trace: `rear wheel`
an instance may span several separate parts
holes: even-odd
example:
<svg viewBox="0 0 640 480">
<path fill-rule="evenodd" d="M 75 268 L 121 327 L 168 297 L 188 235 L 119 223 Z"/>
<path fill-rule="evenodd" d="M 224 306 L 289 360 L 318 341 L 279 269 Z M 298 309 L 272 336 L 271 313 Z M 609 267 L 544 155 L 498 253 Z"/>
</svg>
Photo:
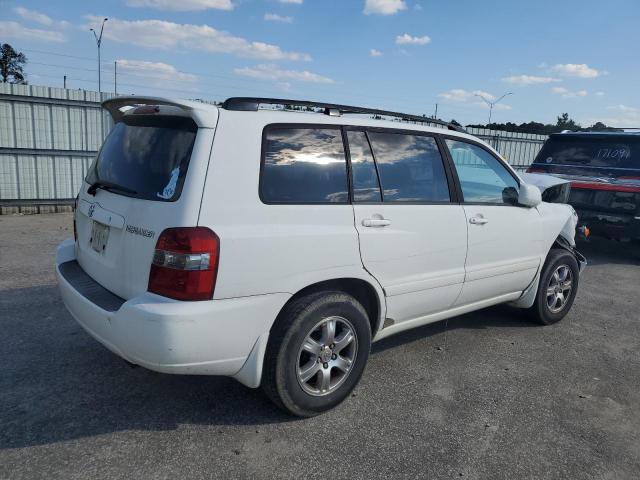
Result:
<svg viewBox="0 0 640 480">
<path fill-rule="evenodd" d="M 319 292 L 296 300 L 286 307 L 279 316 L 271 331 L 264 362 L 262 387 L 273 402 L 284 410 L 295 415 L 306 417 L 313 416 L 335 407 L 346 398 L 357 384 L 364 370 L 371 344 L 371 331 L 368 317 L 362 305 L 351 296 L 341 292 Z"/>
<path fill-rule="evenodd" d="M 562 249 L 552 249 L 549 254 L 542 269 L 538 291 L 534 305 L 529 310 L 530 317 L 539 323 L 547 325 L 560 321 L 570 310 L 577 292 L 579 280 L 579 271 L 578 264 L 575 258 L 569 251 Z"/>
</svg>

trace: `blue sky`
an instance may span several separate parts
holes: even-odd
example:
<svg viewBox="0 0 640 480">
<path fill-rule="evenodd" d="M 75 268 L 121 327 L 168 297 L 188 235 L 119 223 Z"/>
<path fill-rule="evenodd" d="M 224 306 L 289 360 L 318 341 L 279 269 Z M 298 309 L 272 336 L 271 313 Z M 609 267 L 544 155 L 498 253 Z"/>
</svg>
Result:
<svg viewBox="0 0 640 480">
<path fill-rule="evenodd" d="M 494 108 L 493 120 L 555 122 L 555 117 L 565 111 L 584 125 L 600 120 L 619 126 L 640 126 L 640 64 L 635 46 L 640 45 L 640 1 L 636 0 L 498 0 L 481 2 L 474 0 L 82 0 L 0 0 L 0 42 L 8 42 L 29 56 L 28 77 L 31 84 L 61 86 L 64 73 L 68 76 L 68 86 L 97 90 L 96 45 L 88 29 L 107 17 L 102 49 L 104 91 L 113 91 L 113 61 L 118 60 L 118 92 L 220 100 L 233 95 L 289 97 L 363 105 L 431 115 L 437 102 L 439 117 L 467 123 L 487 121 L 488 111 L 481 98 L 494 99 L 507 92 L 513 92 Z"/>
</svg>

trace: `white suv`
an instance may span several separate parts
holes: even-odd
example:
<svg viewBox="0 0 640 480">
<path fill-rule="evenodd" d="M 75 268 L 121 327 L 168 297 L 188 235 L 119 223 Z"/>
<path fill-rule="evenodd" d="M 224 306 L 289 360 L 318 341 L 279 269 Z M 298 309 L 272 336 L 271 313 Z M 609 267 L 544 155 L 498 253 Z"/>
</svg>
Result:
<svg viewBox="0 0 640 480">
<path fill-rule="evenodd" d="M 566 315 L 574 300 L 584 259 L 574 248 L 575 214 L 569 205 L 542 203 L 539 189 L 524 183 L 495 150 L 459 129 L 425 126 L 438 122 L 420 117 L 348 106 L 284 100 L 232 98 L 220 106 L 162 98 L 120 97 L 103 102 L 115 121 L 79 192 L 74 220 L 74 236 L 57 249 L 56 269 L 62 297 L 73 317 L 98 341 L 129 362 L 163 373 L 229 375 L 251 388 L 261 386 L 277 405 L 298 416 L 312 416 L 335 406 L 348 396 L 362 375 L 372 343 L 394 333 L 507 301 L 526 310 L 542 324 L 554 323 Z"/>
</svg>

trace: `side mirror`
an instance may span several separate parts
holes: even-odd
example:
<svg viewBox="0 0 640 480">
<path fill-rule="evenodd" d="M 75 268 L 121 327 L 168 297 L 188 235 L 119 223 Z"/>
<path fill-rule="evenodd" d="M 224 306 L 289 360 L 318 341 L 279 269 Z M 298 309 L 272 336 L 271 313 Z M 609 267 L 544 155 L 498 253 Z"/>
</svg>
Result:
<svg viewBox="0 0 640 480">
<path fill-rule="evenodd" d="M 541 203 L 542 199 L 540 190 L 535 186 L 525 183 L 521 183 L 519 192 L 518 197 L 518 204 L 523 206 L 530 207 L 535 207 Z"/>
<path fill-rule="evenodd" d="M 519 205 L 519 194 L 517 189 L 513 187 L 505 187 L 502 192 L 502 198 L 504 203 L 512 205 Z"/>
</svg>

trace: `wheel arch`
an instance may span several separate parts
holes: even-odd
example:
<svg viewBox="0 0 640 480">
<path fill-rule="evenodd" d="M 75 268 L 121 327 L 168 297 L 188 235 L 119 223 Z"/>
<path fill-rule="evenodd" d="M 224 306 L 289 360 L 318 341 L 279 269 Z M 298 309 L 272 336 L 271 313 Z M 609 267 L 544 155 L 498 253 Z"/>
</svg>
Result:
<svg viewBox="0 0 640 480">
<path fill-rule="evenodd" d="M 322 291 L 337 290 L 350 294 L 362 304 L 368 315 L 373 338 L 381 327 L 386 313 L 386 304 L 384 300 L 384 293 L 380 287 L 365 279 L 354 277 L 342 277 L 317 281 L 300 289 L 284 303 L 275 318 L 270 330 L 289 304 L 303 296 Z M 249 388 L 259 388 L 261 381 L 265 354 L 270 333 L 269 331 L 262 334 L 257 340 L 242 368 L 232 377 Z"/>
<path fill-rule="evenodd" d="M 368 315 L 371 328 L 372 338 L 374 337 L 382 324 L 382 320 L 385 310 L 384 300 L 373 284 L 361 278 L 348 277 L 319 281 L 303 288 L 290 297 L 280 311 L 276 320 L 289 304 L 304 296 L 321 291 L 337 290 L 348 294 L 352 296 L 361 303 Z"/>
</svg>

